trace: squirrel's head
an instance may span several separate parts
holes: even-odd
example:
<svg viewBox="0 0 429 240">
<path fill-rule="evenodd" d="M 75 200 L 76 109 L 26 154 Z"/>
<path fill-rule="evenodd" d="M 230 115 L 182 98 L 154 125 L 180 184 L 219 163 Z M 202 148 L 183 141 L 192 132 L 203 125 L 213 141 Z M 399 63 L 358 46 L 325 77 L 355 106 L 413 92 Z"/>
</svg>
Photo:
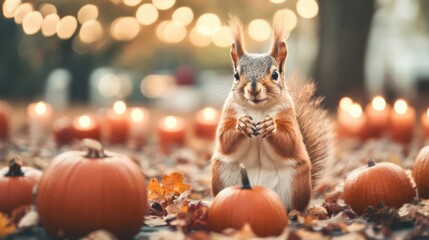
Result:
<svg viewBox="0 0 429 240">
<path fill-rule="evenodd" d="M 234 97 L 242 104 L 254 107 L 262 107 L 278 101 L 282 93 L 286 88 L 284 77 L 284 67 L 287 54 L 287 49 L 285 41 L 287 36 L 281 21 L 284 19 L 278 19 L 275 15 L 274 19 L 273 30 L 274 39 L 271 51 L 265 54 L 250 54 L 245 51 L 244 44 L 242 25 L 237 17 L 231 17 L 229 23 L 232 31 L 233 41 L 231 48 L 231 57 L 233 65 L 233 71 L 234 81 L 232 89 Z"/>
</svg>

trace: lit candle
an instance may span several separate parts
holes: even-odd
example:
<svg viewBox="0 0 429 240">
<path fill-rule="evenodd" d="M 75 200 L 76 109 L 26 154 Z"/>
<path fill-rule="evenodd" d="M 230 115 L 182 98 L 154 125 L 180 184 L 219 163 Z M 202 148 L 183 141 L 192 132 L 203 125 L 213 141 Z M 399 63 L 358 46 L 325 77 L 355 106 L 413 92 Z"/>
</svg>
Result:
<svg viewBox="0 0 429 240">
<path fill-rule="evenodd" d="M 354 104 L 352 99 L 348 97 L 343 97 L 340 101 L 337 110 L 337 130 L 339 135 L 343 137 L 352 137 L 353 134 L 350 131 L 350 121 L 351 117 L 349 111 L 353 104 Z"/>
<path fill-rule="evenodd" d="M 220 114 L 218 110 L 213 108 L 208 107 L 203 109 L 202 109 L 197 112 L 195 118 L 195 132 L 197 136 L 210 139 L 214 139 L 218 123 L 220 118 Z"/>
<path fill-rule="evenodd" d="M 76 117 L 75 117 L 72 124 L 73 134 L 74 138 L 78 140 L 82 140 L 83 139 L 88 138 L 100 141 L 101 137 L 101 129 L 99 124 L 94 117 L 93 117 L 89 115 L 84 115 Z"/>
<path fill-rule="evenodd" d="M 53 127 L 53 132 L 55 141 L 58 146 L 61 146 L 69 144 L 73 141 L 73 135 L 72 122 L 70 118 L 68 117 L 61 117 L 54 122 Z"/>
<path fill-rule="evenodd" d="M 176 147 L 185 145 L 185 121 L 181 118 L 172 116 L 168 116 L 161 119 L 158 125 L 158 139 L 161 149 L 165 151 L 169 151 L 170 149 Z"/>
<path fill-rule="evenodd" d="M 139 140 L 139 141 L 144 139 L 144 135 L 148 133 L 149 127 L 149 113 L 148 109 L 135 107 L 130 110 L 130 124 L 131 132 L 130 130 L 131 139 L 135 140 Z"/>
<path fill-rule="evenodd" d="M 39 143 L 44 140 L 45 140 L 48 135 L 49 130 L 51 122 L 53 112 L 52 111 L 52 107 L 48 104 L 44 102 L 40 101 L 39 102 L 30 104 L 27 109 L 29 125 L 29 132 L 31 140 L 35 143 Z"/>
<path fill-rule="evenodd" d="M 416 115 L 415 109 L 408 105 L 406 101 L 402 99 L 398 99 L 395 103 L 392 111 L 391 111 L 389 128 L 391 137 L 395 140 L 399 142 L 407 143 L 412 139 L 415 121 Z"/>
<path fill-rule="evenodd" d="M 377 137 L 381 135 L 383 131 L 387 130 L 389 122 L 390 108 L 390 107 L 386 102 L 384 98 L 380 96 L 375 96 L 377 97 L 374 97 L 371 103 L 366 106 L 365 111 L 366 116 L 368 121 L 369 132 L 371 136 Z"/>
<path fill-rule="evenodd" d="M 115 144 L 119 143 L 123 143 L 127 140 L 129 132 L 129 124 L 126 112 L 127 108 L 126 104 L 122 101 L 118 101 L 113 104 L 113 109 L 108 109 L 106 118 L 107 130 L 107 138 L 108 142 Z"/>
<path fill-rule="evenodd" d="M 0 140 L 5 140 L 9 138 L 10 126 L 9 124 L 10 108 L 9 104 L 3 101 L 0 101 Z"/>
<path fill-rule="evenodd" d="M 367 135 L 366 127 L 367 121 L 366 117 L 363 113 L 362 108 L 358 103 L 353 103 L 350 107 L 347 114 L 344 119 L 345 123 L 346 124 L 344 124 L 346 132 L 349 137 L 352 137 L 364 139 Z"/>
<path fill-rule="evenodd" d="M 422 124 L 426 134 L 426 137 L 429 137 L 429 109 L 428 107 L 427 111 L 422 114 L 421 118 Z"/>
</svg>

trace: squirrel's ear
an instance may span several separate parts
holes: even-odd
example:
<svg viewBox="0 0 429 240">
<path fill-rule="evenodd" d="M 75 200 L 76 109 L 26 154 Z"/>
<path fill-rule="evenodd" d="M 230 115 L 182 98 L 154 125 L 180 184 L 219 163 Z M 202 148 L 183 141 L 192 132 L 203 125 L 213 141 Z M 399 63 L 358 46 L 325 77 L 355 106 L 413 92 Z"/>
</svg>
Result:
<svg viewBox="0 0 429 240">
<path fill-rule="evenodd" d="M 244 45 L 242 41 L 243 41 L 243 34 L 242 25 L 238 17 L 234 16 L 230 16 L 229 23 L 231 30 L 233 43 L 232 44 L 230 54 L 231 52 L 231 58 L 235 69 L 237 66 L 239 60 L 245 53 Z"/>
<path fill-rule="evenodd" d="M 284 66 L 287 56 L 287 47 L 285 42 L 283 41 L 279 41 L 281 42 L 274 43 L 274 45 L 271 52 L 271 56 L 276 59 L 276 61 L 280 69 L 278 70 L 282 73 L 284 70 Z"/>
<path fill-rule="evenodd" d="M 231 51 L 230 51 L 232 63 L 233 63 L 234 69 L 236 69 L 239 60 L 244 54 L 241 48 L 241 51 L 234 42 L 231 47 Z"/>
</svg>

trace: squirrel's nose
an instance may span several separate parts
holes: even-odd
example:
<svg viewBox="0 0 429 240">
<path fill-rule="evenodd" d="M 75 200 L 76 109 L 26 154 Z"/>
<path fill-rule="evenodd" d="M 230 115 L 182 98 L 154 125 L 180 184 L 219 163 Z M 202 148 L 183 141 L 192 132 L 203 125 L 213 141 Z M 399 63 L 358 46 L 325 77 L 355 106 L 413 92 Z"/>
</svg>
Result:
<svg viewBox="0 0 429 240">
<path fill-rule="evenodd" d="M 253 89 L 255 90 L 251 91 L 248 89 L 247 90 L 249 93 L 250 94 L 253 96 L 257 96 L 261 91 L 261 88 L 258 89 L 260 90 Z"/>
</svg>

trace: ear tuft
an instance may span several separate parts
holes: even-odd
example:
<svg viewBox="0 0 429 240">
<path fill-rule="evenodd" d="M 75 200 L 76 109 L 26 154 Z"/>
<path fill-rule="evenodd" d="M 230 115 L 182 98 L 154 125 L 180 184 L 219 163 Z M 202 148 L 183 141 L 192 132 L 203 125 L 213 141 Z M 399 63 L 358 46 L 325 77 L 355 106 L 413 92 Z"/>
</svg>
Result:
<svg viewBox="0 0 429 240">
<path fill-rule="evenodd" d="M 231 57 L 234 67 L 236 69 L 239 59 L 245 54 L 245 50 L 243 41 L 244 37 L 242 25 L 238 17 L 233 15 L 232 14 L 229 18 L 229 25 L 231 29 L 233 43 L 231 47 Z"/>
<path fill-rule="evenodd" d="M 284 66 L 286 59 L 287 55 L 287 51 L 286 40 L 289 34 L 289 32 L 286 28 L 284 23 L 287 21 L 286 16 L 281 12 L 277 12 L 274 17 L 273 22 L 273 44 L 270 55 L 275 58 L 280 68 L 280 72 L 284 72 Z"/>
</svg>

